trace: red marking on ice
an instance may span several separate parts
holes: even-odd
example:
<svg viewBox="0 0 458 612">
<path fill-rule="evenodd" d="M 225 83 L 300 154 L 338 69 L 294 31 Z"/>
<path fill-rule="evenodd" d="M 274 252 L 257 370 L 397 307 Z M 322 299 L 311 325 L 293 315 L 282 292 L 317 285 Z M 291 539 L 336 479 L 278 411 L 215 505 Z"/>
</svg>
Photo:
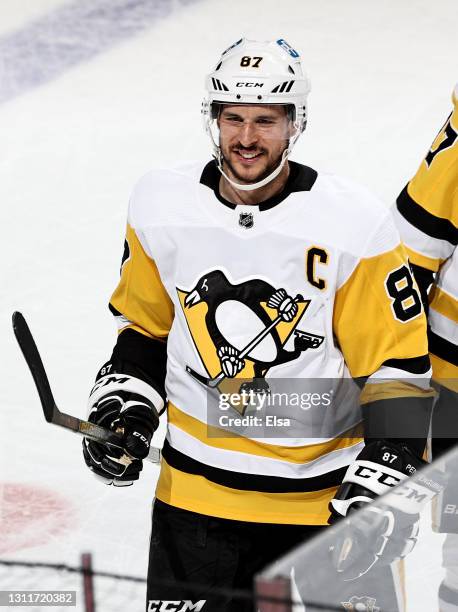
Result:
<svg viewBox="0 0 458 612">
<path fill-rule="evenodd" d="M 50 539 L 60 535 L 69 530 L 72 522 L 74 511 L 71 503 L 53 490 L 35 486 L 15 483 L 0 483 L 0 554 L 11 553 L 22 549 L 40 546 L 46 544 Z"/>
</svg>

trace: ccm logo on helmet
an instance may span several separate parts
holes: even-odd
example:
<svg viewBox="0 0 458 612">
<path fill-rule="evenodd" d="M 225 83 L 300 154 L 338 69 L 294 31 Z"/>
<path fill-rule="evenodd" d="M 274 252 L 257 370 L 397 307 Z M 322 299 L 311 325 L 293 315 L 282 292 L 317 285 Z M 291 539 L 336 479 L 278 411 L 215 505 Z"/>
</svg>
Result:
<svg viewBox="0 0 458 612">
<path fill-rule="evenodd" d="M 263 87 L 264 85 L 264 83 L 254 82 L 237 82 L 236 87 Z"/>
</svg>

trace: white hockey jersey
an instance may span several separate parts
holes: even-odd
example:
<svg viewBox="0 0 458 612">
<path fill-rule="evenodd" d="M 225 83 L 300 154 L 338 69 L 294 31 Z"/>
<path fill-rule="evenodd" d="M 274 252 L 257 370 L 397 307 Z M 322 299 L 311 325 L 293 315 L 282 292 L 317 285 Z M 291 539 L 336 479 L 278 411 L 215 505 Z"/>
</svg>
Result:
<svg viewBox="0 0 458 612">
<path fill-rule="evenodd" d="M 156 496 L 166 503 L 200 513 L 239 520 L 277 523 L 326 524 L 329 503 L 347 468 L 361 448 L 359 392 L 352 379 L 367 380 L 361 398 L 362 404 L 392 398 L 422 397 L 429 394 L 426 320 L 391 213 L 364 189 L 343 178 L 319 174 L 307 167 L 290 162 L 290 177 L 282 195 L 255 206 L 233 205 L 219 195 L 219 173 L 214 161 L 203 167 L 199 165 L 150 172 L 137 183 L 131 198 L 121 280 L 110 301 L 121 332 L 129 328 L 156 340 L 167 341 L 167 434 Z"/>
</svg>

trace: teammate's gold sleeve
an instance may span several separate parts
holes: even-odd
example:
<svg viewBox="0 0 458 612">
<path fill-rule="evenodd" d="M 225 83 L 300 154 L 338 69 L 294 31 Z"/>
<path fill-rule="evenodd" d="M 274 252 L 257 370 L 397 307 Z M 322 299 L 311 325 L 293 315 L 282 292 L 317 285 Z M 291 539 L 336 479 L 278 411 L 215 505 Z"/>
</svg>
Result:
<svg viewBox="0 0 458 612">
<path fill-rule="evenodd" d="M 408 185 L 407 190 L 410 197 L 425 210 L 436 217 L 448 220 L 457 228 L 458 224 L 458 103 L 454 97 L 455 106 L 451 115 L 435 139 L 428 154 L 422 162 L 415 175 Z"/>
<path fill-rule="evenodd" d="M 422 309 L 418 302 L 419 297 L 408 267 L 406 254 L 402 244 L 392 250 L 372 257 L 361 259 L 351 275 L 341 288 L 336 292 L 333 319 L 334 333 L 352 377 L 369 376 L 379 369 L 384 362 L 390 359 L 409 359 L 427 354 L 426 318 Z M 398 290 L 400 297 L 395 297 Z M 418 307 L 414 308 L 416 302 Z"/>
<path fill-rule="evenodd" d="M 453 391 L 458 393 L 458 367 L 455 365 L 431 353 L 430 354 L 430 358 L 433 370 L 433 380 Z"/>
<path fill-rule="evenodd" d="M 111 298 L 110 305 L 131 323 L 124 328 L 129 327 L 157 339 L 166 339 L 170 330 L 174 315 L 174 309 L 173 304 L 161 280 L 156 264 L 145 251 L 135 231 L 131 226 L 127 224 L 126 238 L 129 251 L 129 255 L 122 265 L 120 281 Z"/>
<path fill-rule="evenodd" d="M 458 299 L 446 292 L 436 285 L 434 285 L 430 293 L 430 308 L 438 312 L 458 325 Z"/>
<path fill-rule="evenodd" d="M 445 260 L 439 258 L 429 257 L 417 251 L 406 245 L 405 246 L 408 256 L 411 263 L 431 271 L 436 273 Z"/>
</svg>

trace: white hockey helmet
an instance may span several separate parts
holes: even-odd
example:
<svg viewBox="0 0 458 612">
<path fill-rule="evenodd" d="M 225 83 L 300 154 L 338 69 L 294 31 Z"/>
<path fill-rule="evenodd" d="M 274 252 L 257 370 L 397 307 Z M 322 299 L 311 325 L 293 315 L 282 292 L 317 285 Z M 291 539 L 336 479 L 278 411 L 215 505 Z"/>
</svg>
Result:
<svg viewBox="0 0 458 612">
<path fill-rule="evenodd" d="M 202 105 L 202 112 L 205 129 L 211 138 L 213 153 L 220 171 L 236 189 L 248 191 L 261 187 L 273 180 L 281 171 L 296 141 L 305 128 L 307 119 L 307 96 L 310 91 L 310 83 L 302 68 L 299 54 L 283 39 L 261 42 L 242 38 L 223 52 L 215 68 L 206 78 L 206 88 L 207 94 Z M 225 174 L 222 167 L 222 155 L 219 144 L 218 116 L 222 104 L 262 104 L 288 106 L 295 130 L 284 152 L 279 166 L 267 177 L 256 183 L 245 185 L 236 183 Z"/>
</svg>

